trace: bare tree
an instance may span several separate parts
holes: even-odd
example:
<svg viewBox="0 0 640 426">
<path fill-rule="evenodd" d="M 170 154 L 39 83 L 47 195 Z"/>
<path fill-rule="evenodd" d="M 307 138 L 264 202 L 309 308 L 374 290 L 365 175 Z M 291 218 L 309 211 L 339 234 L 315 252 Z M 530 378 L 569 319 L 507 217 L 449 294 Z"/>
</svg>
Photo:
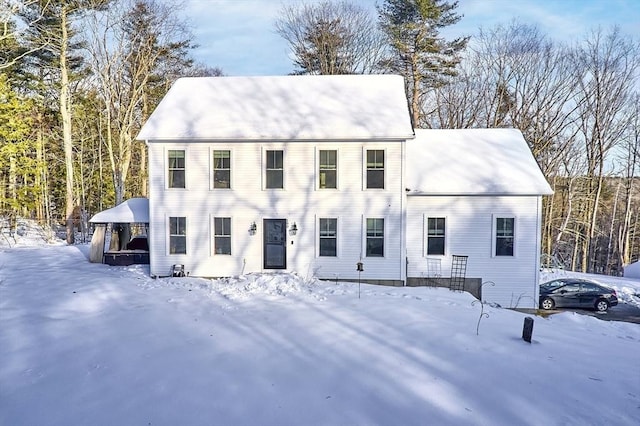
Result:
<svg viewBox="0 0 640 426">
<path fill-rule="evenodd" d="M 632 223 L 634 194 L 640 174 L 640 94 L 636 92 L 630 105 L 631 113 L 630 124 L 624 136 L 623 141 L 622 157 L 620 162 L 623 166 L 623 173 L 622 180 L 624 183 L 623 206 L 623 211 L 621 223 L 617 235 L 619 263 L 621 266 L 631 263 L 631 236 L 635 227 Z"/>
<path fill-rule="evenodd" d="M 621 139 L 629 124 L 626 106 L 632 101 L 632 93 L 638 77 L 637 73 L 640 66 L 640 54 L 637 43 L 624 37 L 616 27 L 606 33 L 600 29 L 592 31 L 581 46 L 576 49 L 573 59 L 578 83 L 577 133 L 582 144 L 587 163 L 586 175 L 588 196 L 584 208 L 585 237 L 581 252 L 581 270 L 586 271 L 593 271 L 594 263 L 594 252 L 597 234 L 597 223 L 608 155 L 612 149 Z"/>
<path fill-rule="evenodd" d="M 155 97 L 154 91 L 165 93 L 172 81 L 181 73 L 176 70 L 181 66 L 188 67 L 192 64 L 186 51 L 191 48 L 190 35 L 185 23 L 178 18 L 179 4 L 170 5 L 152 0 L 132 0 L 115 3 L 107 13 L 97 13 L 92 15 L 89 28 L 91 33 L 89 53 L 94 73 L 97 79 L 100 95 L 104 103 L 104 137 L 113 176 L 116 204 L 122 203 L 125 196 L 125 187 L 134 150 L 134 137 L 142 122 L 151 112 L 150 97 Z M 145 152 L 141 147 L 140 164 L 144 167 Z"/>
<path fill-rule="evenodd" d="M 276 32 L 288 42 L 293 56 L 294 65 L 299 68 L 293 72 L 299 74 L 362 74 L 377 71 L 385 48 L 385 43 L 370 12 L 359 5 L 345 1 L 337 2 L 327 0 L 317 4 L 305 3 L 284 4 L 275 23 Z"/>
</svg>

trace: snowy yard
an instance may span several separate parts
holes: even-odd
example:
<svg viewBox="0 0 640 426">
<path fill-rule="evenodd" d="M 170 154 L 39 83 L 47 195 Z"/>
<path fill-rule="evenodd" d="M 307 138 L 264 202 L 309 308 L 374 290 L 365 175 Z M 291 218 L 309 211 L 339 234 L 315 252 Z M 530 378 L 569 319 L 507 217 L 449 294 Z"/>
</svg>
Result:
<svg viewBox="0 0 640 426">
<path fill-rule="evenodd" d="M 468 294 L 430 288 L 399 288 L 363 285 L 360 299 L 357 284 L 323 283 L 289 274 L 250 275 L 235 279 L 215 281 L 192 278 L 150 279 L 147 266 L 111 267 L 86 261 L 88 246 L 20 247 L 0 250 L 0 425 L 511 425 L 640 425 L 640 325 L 605 321 L 568 312 L 546 318 L 536 317 L 531 345 L 521 339 L 524 314 L 487 306 L 476 335 L 481 306 Z"/>
</svg>

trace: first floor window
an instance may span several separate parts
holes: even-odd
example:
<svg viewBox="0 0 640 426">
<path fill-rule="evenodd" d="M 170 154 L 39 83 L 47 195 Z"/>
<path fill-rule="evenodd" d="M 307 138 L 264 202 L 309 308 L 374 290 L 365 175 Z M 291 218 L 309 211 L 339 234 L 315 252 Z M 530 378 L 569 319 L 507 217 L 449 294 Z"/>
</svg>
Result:
<svg viewBox="0 0 640 426">
<path fill-rule="evenodd" d="M 213 154 L 214 178 L 214 188 L 221 188 L 226 189 L 230 188 L 231 170 L 231 156 L 229 150 L 215 150 Z"/>
<path fill-rule="evenodd" d="M 169 254 L 186 254 L 186 217 L 169 217 Z"/>
<path fill-rule="evenodd" d="M 441 218 L 429 217 L 427 220 L 427 255 L 445 255 L 445 218 Z"/>
<path fill-rule="evenodd" d="M 185 150 L 168 150 L 168 188 L 185 188 L 185 173 L 186 169 L 185 162 Z"/>
<path fill-rule="evenodd" d="M 283 150 L 268 150 L 266 153 L 266 188 L 273 188 L 282 189 L 283 187 Z"/>
<path fill-rule="evenodd" d="M 319 253 L 320 256 L 337 256 L 337 219 L 333 218 L 320 218 L 319 223 L 319 244 L 320 248 Z"/>
<path fill-rule="evenodd" d="M 514 256 L 514 241 L 515 235 L 514 222 L 514 218 L 497 217 L 496 220 L 495 250 L 495 256 Z"/>
<path fill-rule="evenodd" d="M 384 257 L 384 219 L 380 218 L 367 218 L 366 223 L 366 257 Z"/>
<path fill-rule="evenodd" d="M 214 220 L 214 254 L 224 254 L 231 255 L 231 218 L 216 217 Z"/>
</svg>

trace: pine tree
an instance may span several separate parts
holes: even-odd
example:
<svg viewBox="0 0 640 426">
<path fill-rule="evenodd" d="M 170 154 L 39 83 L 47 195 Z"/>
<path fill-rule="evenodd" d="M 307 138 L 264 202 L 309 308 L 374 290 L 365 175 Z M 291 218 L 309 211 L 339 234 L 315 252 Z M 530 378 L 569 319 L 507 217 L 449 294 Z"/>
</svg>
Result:
<svg viewBox="0 0 640 426">
<path fill-rule="evenodd" d="M 462 16 L 455 13 L 458 2 L 449 3 L 443 0 L 386 0 L 378 8 L 380 26 L 386 35 L 390 46 L 390 55 L 385 64 L 388 71 L 405 76 L 407 95 L 411 112 L 413 124 L 417 127 L 421 125 L 422 107 L 422 99 L 429 89 L 445 84 L 446 77 L 454 75 L 456 67 L 460 61 L 459 54 L 466 46 L 469 37 L 459 38 L 449 41 L 440 36 L 440 30 L 459 21 Z"/>
</svg>

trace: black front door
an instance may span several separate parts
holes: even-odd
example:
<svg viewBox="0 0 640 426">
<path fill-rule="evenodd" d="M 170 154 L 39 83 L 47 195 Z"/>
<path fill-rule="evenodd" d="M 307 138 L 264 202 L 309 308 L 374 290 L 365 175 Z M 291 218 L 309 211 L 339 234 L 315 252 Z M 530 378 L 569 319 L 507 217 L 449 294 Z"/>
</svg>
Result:
<svg viewBox="0 0 640 426">
<path fill-rule="evenodd" d="M 286 269 L 286 219 L 264 219 L 263 223 L 264 235 L 264 269 Z"/>
</svg>

